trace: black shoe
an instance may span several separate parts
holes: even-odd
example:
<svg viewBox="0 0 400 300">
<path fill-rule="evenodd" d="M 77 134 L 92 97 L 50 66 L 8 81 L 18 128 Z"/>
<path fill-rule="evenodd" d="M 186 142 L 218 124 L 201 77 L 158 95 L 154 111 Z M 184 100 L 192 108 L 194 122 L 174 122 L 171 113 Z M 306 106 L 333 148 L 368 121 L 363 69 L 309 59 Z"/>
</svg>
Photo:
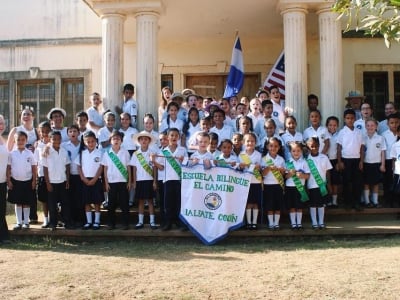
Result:
<svg viewBox="0 0 400 300">
<path fill-rule="evenodd" d="M 297 225 L 297 230 L 303 230 L 304 229 L 302 225 L 300 224 Z"/>
<path fill-rule="evenodd" d="M 153 231 L 154 230 L 158 229 L 158 226 L 154 223 L 150 223 L 150 227 Z"/>
<path fill-rule="evenodd" d="M 247 230 L 251 230 L 252 228 L 252 224 L 247 224 L 246 227 Z"/>
<path fill-rule="evenodd" d="M 91 228 L 92 226 L 92 224 L 90 223 L 86 223 L 82 228 L 83 230 L 87 230 Z"/>
<path fill-rule="evenodd" d="M 258 228 L 257 224 L 251 224 L 251 229 L 253 230 L 257 230 Z"/>
<path fill-rule="evenodd" d="M 144 227 L 143 223 L 137 223 L 135 227 L 135 230 L 142 229 Z"/>
<path fill-rule="evenodd" d="M 56 231 L 56 226 L 52 226 L 48 228 L 51 230 L 49 231 Z"/>
</svg>

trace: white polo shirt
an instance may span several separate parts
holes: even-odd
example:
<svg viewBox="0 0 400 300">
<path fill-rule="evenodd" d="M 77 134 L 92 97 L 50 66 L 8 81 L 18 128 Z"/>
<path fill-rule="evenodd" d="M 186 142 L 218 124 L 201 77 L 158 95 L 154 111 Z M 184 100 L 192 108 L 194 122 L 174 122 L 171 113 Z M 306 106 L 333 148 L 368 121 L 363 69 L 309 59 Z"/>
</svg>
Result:
<svg viewBox="0 0 400 300">
<path fill-rule="evenodd" d="M 118 130 L 124 134 L 123 140 L 121 146 L 123 149 L 128 150 L 136 150 L 137 148 L 137 147 L 133 140 L 133 136 L 139 131 L 137 129 L 132 127 L 129 127 L 125 130 L 121 128 Z"/>
<path fill-rule="evenodd" d="M 164 165 L 164 182 L 166 182 L 172 180 L 181 180 L 180 175 L 178 175 L 176 171 L 173 169 L 171 165 L 166 158 L 162 157 L 157 158 L 157 162 L 163 165 Z M 183 156 L 184 158 L 184 162 L 188 157 L 187 153 L 186 148 L 180 146 L 179 145 L 173 153 L 169 147 L 168 145 L 165 149 L 165 150 L 169 151 L 173 157 L 178 157 Z M 175 158 L 175 160 L 179 166 L 181 164 L 179 160 Z M 160 152 L 162 153 L 160 154 L 164 156 L 164 152 Z"/>
<path fill-rule="evenodd" d="M 386 151 L 386 146 L 385 139 L 381 136 L 376 133 L 374 133 L 374 134 L 371 138 L 367 135 L 364 136 L 364 142 L 366 149 L 364 160 L 365 163 L 380 163 L 382 162 L 381 157 L 382 151 Z"/>
<path fill-rule="evenodd" d="M 301 171 L 306 174 L 309 174 L 310 172 L 308 165 L 306 161 L 306 160 L 301 157 L 297 160 L 295 160 L 292 158 L 290 158 L 290 160 L 293 164 L 296 171 L 297 172 Z M 295 187 L 294 181 L 293 180 L 291 176 L 290 178 L 286 179 L 286 186 L 291 187 Z M 299 178 L 303 186 L 305 183 L 305 179 L 301 179 Z"/>
<path fill-rule="evenodd" d="M 17 149 L 9 153 L 8 159 L 8 163 L 11 167 L 11 177 L 19 181 L 26 181 L 31 180 L 33 175 L 32 172 L 32 166 L 36 165 L 37 163 L 32 152 L 26 149 L 20 151 Z"/>
<path fill-rule="evenodd" d="M 80 147 L 80 143 L 79 143 L 76 145 L 74 145 L 71 141 L 67 141 L 69 142 L 63 143 L 61 145 L 67 152 L 69 158 L 71 162 L 70 167 L 70 174 L 73 175 L 79 175 L 78 169 L 78 165 L 75 162 L 76 157 L 78 156 Z"/>
<path fill-rule="evenodd" d="M 332 169 L 332 166 L 329 159 L 325 154 L 320 153 L 316 156 L 308 155 L 308 159 L 311 159 L 314 163 L 317 169 L 319 174 L 324 182 L 326 182 L 326 177 L 327 171 Z M 310 176 L 308 180 L 307 181 L 307 187 L 310 189 L 317 188 L 319 187 L 315 179 L 310 170 Z"/>
<path fill-rule="evenodd" d="M 43 163 L 44 156 L 43 155 L 44 150 L 47 144 L 46 144 L 41 141 L 39 141 L 35 149 L 34 153 L 34 157 L 37 163 L 37 173 L 39 177 L 43 177 L 44 176 Z"/>
<path fill-rule="evenodd" d="M 398 142 L 394 143 L 391 149 L 390 156 L 393 159 L 395 159 L 395 165 L 394 174 L 396 174 L 400 175 L 400 141 L 396 141 Z"/>
<path fill-rule="evenodd" d="M 294 141 L 297 142 L 303 142 L 303 135 L 299 132 L 296 131 L 294 135 L 293 135 L 286 130 L 286 132 L 281 135 L 281 138 L 283 142 L 284 149 L 285 155 L 285 159 L 288 160 L 292 157 L 291 156 L 289 148 L 289 143 Z"/>
<path fill-rule="evenodd" d="M 329 159 L 332 160 L 337 159 L 337 144 L 338 132 L 336 132 L 333 134 L 332 134 L 328 132 L 329 136 L 330 144 L 329 149 L 327 153 Z"/>
<path fill-rule="evenodd" d="M 280 168 L 286 168 L 285 164 L 285 160 L 279 155 L 278 155 L 274 158 L 268 154 L 262 158 L 261 165 L 264 168 L 269 166 L 267 163 L 268 160 L 272 160 L 274 166 Z M 269 171 L 264 177 L 263 179 L 263 183 L 267 185 L 274 185 L 279 184 L 278 180 L 275 177 L 272 172 L 273 171 Z M 284 175 L 282 175 L 283 177 L 284 179 Z"/>
<path fill-rule="evenodd" d="M 104 126 L 105 127 L 100 128 L 98 132 L 98 141 L 99 145 L 98 148 L 103 151 L 104 151 L 104 149 L 101 145 L 102 142 L 104 142 L 108 141 L 111 134 L 113 130 L 112 128 L 110 132 L 110 129 L 108 127 Z"/>
<path fill-rule="evenodd" d="M 227 139 L 231 140 L 234 132 L 232 127 L 224 124 L 224 126 L 220 129 L 219 129 L 216 127 L 215 126 L 210 129 L 210 132 L 213 132 L 217 134 L 218 136 L 218 145 L 220 145 L 221 141 L 225 139 Z"/>
<path fill-rule="evenodd" d="M 74 162 L 79 166 L 81 166 L 82 171 L 85 178 L 94 178 L 98 170 L 101 166 L 102 153 L 99 149 L 95 149 L 91 152 L 90 153 L 88 149 L 85 149 L 81 154 L 77 156 Z"/>
<path fill-rule="evenodd" d="M 104 121 L 102 113 L 99 112 L 96 108 L 92 106 L 93 107 L 88 108 L 86 112 L 87 112 L 88 116 L 88 121 L 90 121 L 94 122 L 97 126 L 102 127 L 104 126 Z M 88 127 L 93 131 L 96 133 L 97 133 L 97 129 L 91 128 L 89 123 L 88 122 Z"/>
<path fill-rule="evenodd" d="M 169 129 L 170 128 L 174 128 L 178 129 L 181 134 L 183 127 L 184 123 L 185 122 L 178 118 L 174 121 L 170 119 L 169 118 L 169 123 L 168 125 L 167 118 L 163 120 L 162 121 L 160 128 L 160 132 L 163 132 Z"/>
<path fill-rule="evenodd" d="M 397 139 L 397 134 L 392 134 L 394 133 L 389 130 L 387 130 L 381 135 L 384 137 L 386 145 L 385 159 L 387 160 L 391 160 L 391 154 L 390 154 L 393 144 L 396 143 Z"/>
<path fill-rule="evenodd" d="M 351 159 L 355 159 L 360 158 L 360 151 L 361 147 L 364 143 L 362 132 L 358 129 L 354 127 L 352 131 L 349 127 L 345 126 L 340 131 L 338 135 L 337 142 L 338 145 L 339 143 L 342 147 L 342 153 L 341 153 L 343 158 Z"/>
<path fill-rule="evenodd" d="M 137 120 L 138 109 L 138 105 L 137 101 L 133 98 L 131 98 L 126 101 L 124 101 L 122 108 L 122 109 L 124 113 L 128 113 L 131 117 L 131 125 L 136 128 Z"/>
<path fill-rule="evenodd" d="M 319 126 L 316 130 L 315 128 L 311 126 L 304 130 L 303 134 L 303 138 L 305 142 L 310 138 L 313 137 L 318 137 L 319 141 L 319 152 L 323 152 L 322 151 L 325 145 L 325 141 L 330 139 L 330 135 L 326 127 L 322 126 Z"/>
<path fill-rule="evenodd" d="M 251 155 L 250 155 L 245 152 L 247 151 L 243 151 L 239 154 L 238 159 L 239 159 L 239 163 L 246 163 L 243 158 L 242 155 L 247 155 L 250 159 L 251 163 L 250 167 L 245 168 L 246 171 L 253 172 L 254 168 L 256 164 L 261 165 L 261 153 L 256 150 L 255 149 Z M 260 183 L 260 182 L 254 175 L 251 178 L 251 182 L 249 183 Z"/>
<path fill-rule="evenodd" d="M 356 120 L 354 123 L 354 127 L 361 131 L 364 134 L 366 134 L 365 122 L 367 122 L 361 118 L 361 119 Z"/>
<path fill-rule="evenodd" d="M 65 182 L 67 180 L 66 173 L 66 169 L 71 162 L 67 152 L 62 146 L 57 152 L 52 146 L 50 146 L 48 155 L 43 158 L 43 167 L 47 167 L 50 183 L 54 183 L 56 184 Z"/>
<path fill-rule="evenodd" d="M 272 119 L 275 121 L 277 129 L 279 130 L 279 134 L 280 133 L 284 132 L 284 129 L 285 115 L 283 107 L 279 104 L 273 101 L 272 100 L 273 106 Z"/>
<path fill-rule="evenodd" d="M 127 168 L 130 160 L 130 156 L 129 152 L 125 149 L 121 148 L 117 153 L 111 148 L 103 154 L 101 163 L 103 166 L 107 166 L 107 173 L 106 173 L 109 184 L 110 183 L 127 182 L 127 178 L 126 180 L 115 164 L 111 159 L 109 155 L 109 152 L 114 153 L 118 158 L 123 166 Z"/>
<path fill-rule="evenodd" d="M 153 169 L 152 167 L 150 155 L 152 153 L 154 153 L 150 148 L 146 151 L 144 152 L 139 148 L 132 156 L 130 160 L 129 165 L 136 167 L 136 181 L 152 180 L 155 178 L 145 171 L 145 170 L 141 164 L 137 156 L 140 152 L 143 156 L 145 160 L 150 166 Z"/>
</svg>

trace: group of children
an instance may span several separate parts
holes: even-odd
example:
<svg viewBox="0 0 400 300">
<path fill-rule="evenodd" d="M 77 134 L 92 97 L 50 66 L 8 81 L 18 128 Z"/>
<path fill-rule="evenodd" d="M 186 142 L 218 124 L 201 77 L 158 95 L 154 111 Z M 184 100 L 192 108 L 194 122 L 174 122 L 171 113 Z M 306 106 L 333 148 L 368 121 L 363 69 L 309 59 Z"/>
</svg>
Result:
<svg viewBox="0 0 400 300">
<path fill-rule="evenodd" d="M 354 112 L 351 108 L 344 112 L 344 127 L 339 131 L 339 119 L 333 115 L 326 120 L 326 127 L 322 126 L 320 112 L 315 109 L 309 113 L 310 126 L 302 134 L 296 130 L 297 124 L 295 116 L 285 116 L 283 122 L 278 88 L 271 87 L 271 100 L 259 101 L 265 96 L 263 92 L 250 102 L 248 114 L 235 99 L 203 105 L 196 94 L 186 95 L 186 106 L 182 105 L 183 95 L 170 94 L 161 122 L 160 133 L 154 130 L 154 118 L 150 113 L 143 116 L 143 132 L 137 132 L 137 102 L 133 99 L 134 91 L 132 84 L 124 87 L 124 105 L 119 118 L 120 128 L 115 128 L 117 114 L 110 112 L 102 113 L 100 94 L 94 93 L 91 97 L 92 106 L 85 112 L 77 113 L 77 123 L 66 128 L 61 124 L 66 115 L 63 109 L 55 108 L 50 111 L 48 121 L 40 123 L 36 134 L 38 138 L 34 145 L 28 141 L 28 130 L 15 130 L 9 138 L 10 151 L 7 169 L 8 201 L 16 205 L 16 229 L 29 228 L 30 208 L 37 198 L 43 205 L 44 222 L 42 227 L 55 230 L 60 217 L 67 229 L 80 225 L 84 229 L 100 229 L 100 205 L 107 199 L 108 229 L 114 229 L 117 223 L 115 211 L 118 206 L 122 212 L 122 229 L 129 229 L 129 208 L 135 199 L 138 206 L 138 219 L 135 229 L 143 229 L 145 204 L 149 205 L 150 229 L 158 228 L 155 218 L 153 199 L 158 198 L 162 230 L 170 230 L 174 224 L 185 231 L 186 227 L 179 219 L 181 196 L 181 165 L 203 164 L 205 169 L 215 166 L 229 167 L 253 173 L 246 205 L 245 222 L 248 229 L 258 229 L 261 208 L 266 212 L 268 229 L 276 230 L 280 229 L 280 213 L 288 209 L 291 229 L 302 229 L 302 210 L 309 207 L 312 229 L 325 229 L 324 213 L 326 205 L 337 206 L 339 186 L 343 185 L 344 206 L 359 209 L 361 197 L 364 205 L 378 207 L 378 186 L 384 177 L 385 197 L 393 202 L 393 182 L 398 183 L 400 171 L 400 145 L 398 141 L 399 114 L 392 114 L 387 117 L 388 130 L 381 135 L 376 134 L 378 123 L 367 115 L 361 124 L 365 127 L 358 129 Z M 27 108 L 22 112 L 21 121 L 25 113 L 34 114 Z"/>
</svg>

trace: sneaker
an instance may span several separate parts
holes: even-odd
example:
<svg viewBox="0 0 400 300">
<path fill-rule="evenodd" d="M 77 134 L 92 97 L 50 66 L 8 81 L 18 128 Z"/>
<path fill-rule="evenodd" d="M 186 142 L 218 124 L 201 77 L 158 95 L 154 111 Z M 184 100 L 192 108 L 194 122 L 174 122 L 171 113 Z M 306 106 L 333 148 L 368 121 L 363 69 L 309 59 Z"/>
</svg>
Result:
<svg viewBox="0 0 400 300">
<path fill-rule="evenodd" d="M 142 229 L 144 227 L 143 223 L 137 223 L 135 227 L 135 230 Z"/>
<path fill-rule="evenodd" d="M 100 229 L 100 224 L 98 223 L 94 223 L 92 226 L 93 230 L 96 230 Z"/>
<path fill-rule="evenodd" d="M 20 230 L 22 227 L 22 225 L 20 224 L 16 224 L 13 228 L 13 230 Z"/>
<path fill-rule="evenodd" d="M 29 229 L 30 227 L 30 225 L 28 224 L 23 224 L 22 227 L 22 229 Z"/>
<path fill-rule="evenodd" d="M 85 230 L 89 229 L 93 226 L 92 225 L 91 223 L 86 223 L 83 227 L 82 229 Z"/>
</svg>

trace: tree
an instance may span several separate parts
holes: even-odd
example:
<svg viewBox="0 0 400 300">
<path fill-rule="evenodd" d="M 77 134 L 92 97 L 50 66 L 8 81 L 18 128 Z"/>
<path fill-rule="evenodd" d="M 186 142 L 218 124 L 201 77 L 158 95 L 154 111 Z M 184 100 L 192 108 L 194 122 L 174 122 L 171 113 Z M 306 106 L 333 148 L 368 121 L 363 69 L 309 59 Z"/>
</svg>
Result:
<svg viewBox="0 0 400 300">
<path fill-rule="evenodd" d="M 336 0 L 333 6 L 333 10 L 341 15 L 338 18 L 347 17 L 347 26 L 345 31 L 348 31 L 354 28 L 356 31 L 361 30 L 365 30 L 366 34 L 374 35 L 381 34 L 384 38 L 386 46 L 389 48 L 392 41 L 400 42 L 400 18 L 399 14 L 400 4 L 400 0 Z"/>
</svg>

